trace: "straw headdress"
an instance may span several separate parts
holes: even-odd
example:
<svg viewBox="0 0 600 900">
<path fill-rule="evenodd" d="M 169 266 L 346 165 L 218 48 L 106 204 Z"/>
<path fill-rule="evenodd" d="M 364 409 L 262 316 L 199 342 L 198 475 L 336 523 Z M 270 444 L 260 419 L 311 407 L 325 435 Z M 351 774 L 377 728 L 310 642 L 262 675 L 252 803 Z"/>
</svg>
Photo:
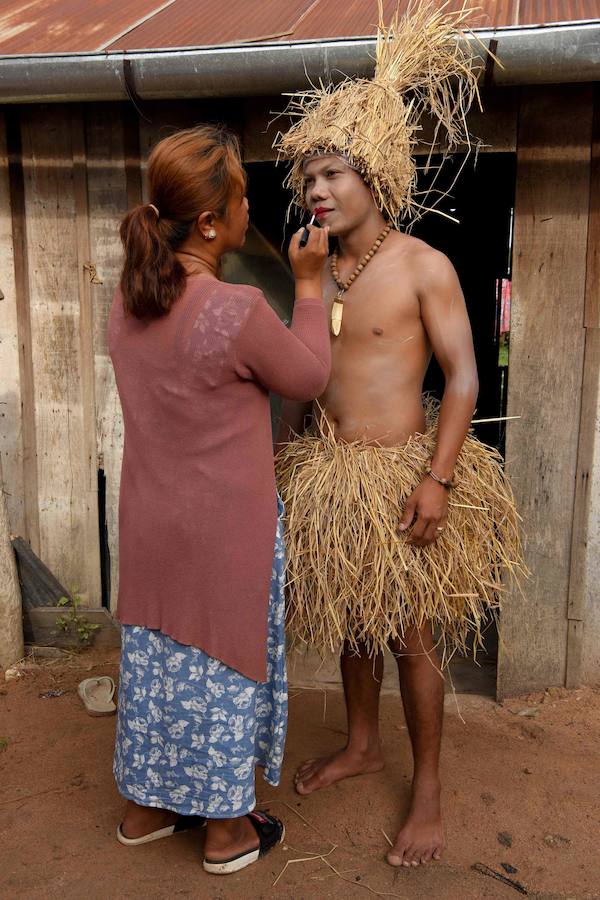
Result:
<svg viewBox="0 0 600 900">
<path fill-rule="evenodd" d="M 278 134 L 274 144 L 281 158 L 292 160 L 292 167 L 285 184 L 293 190 L 295 204 L 304 208 L 303 163 L 311 156 L 330 153 L 340 154 L 360 173 L 372 190 L 375 202 L 383 214 L 392 221 L 417 218 L 427 207 L 416 198 L 416 165 L 413 157 L 422 116 L 429 113 L 434 119 L 434 144 L 445 135 L 445 150 L 449 151 L 461 144 L 471 147 L 465 117 L 474 99 L 478 97 L 477 80 L 478 72 L 477 61 L 464 38 L 462 26 L 470 12 L 464 5 L 458 12 L 447 11 L 448 3 L 435 3 L 430 0 L 410 0 L 406 13 L 400 17 L 398 9 L 388 25 L 384 25 L 382 3 L 378 0 L 379 10 L 375 73 L 373 79 L 344 79 L 338 86 L 328 85 L 294 95 L 284 113 L 297 120 L 286 134 Z"/>
</svg>

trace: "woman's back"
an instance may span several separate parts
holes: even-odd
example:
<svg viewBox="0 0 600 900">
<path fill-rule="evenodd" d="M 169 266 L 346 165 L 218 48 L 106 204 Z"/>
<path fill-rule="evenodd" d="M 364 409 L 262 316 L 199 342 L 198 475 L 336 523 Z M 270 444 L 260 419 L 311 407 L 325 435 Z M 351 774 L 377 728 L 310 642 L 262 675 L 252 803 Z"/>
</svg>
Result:
<svg viewBox="0 0 600 900">
<path fill-rule="evenodd" d="M 314 396 L 327 380 L 329 358 L 321 300 L 306 298 L 297 303 L 291 332 L 280 323 L 257 288 L 226 284 L 208 276 L 193 276 L 167 315 L 145 321 L 125 312 L 120 290 L 116 294 L 109 322 L 109 346 L 123 409 L 125 434 L 120 503 L 120 584 L 117 616 L 124 624 L 140 624 L 160 630 L 182 643 L 199 647 L 257 681 L 265 678 L 266 606 L 277 514 L 268 388 L 303 399 Z M 317 334 L 305 345 L 299 337 Z"/>
</svg>

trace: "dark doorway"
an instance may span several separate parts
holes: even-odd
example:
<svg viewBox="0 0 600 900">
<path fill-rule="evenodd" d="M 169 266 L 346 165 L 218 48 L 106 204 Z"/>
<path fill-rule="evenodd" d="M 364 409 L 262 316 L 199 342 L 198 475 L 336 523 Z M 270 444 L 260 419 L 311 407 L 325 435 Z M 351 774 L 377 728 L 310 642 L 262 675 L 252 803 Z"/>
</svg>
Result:
<svg viewBox="0 0 600 900">
<path fill-rule="evenodd" d="M 507 352 L 508 334 L 502 326 L 502 293 L 504 288 L 504 303 L 509 302 L 511 270 L 512 224 L 516 170 L 515 154 L 495 154 L 487 153 L 466 164 L 452 193 L 443 202 L 441 209 L 460 220 L 458 225 L 432 212 L 413 226 L 412 234 L 445 253 L 456 268 L 463 289 L 472 327 L 480 381 L 480 390 L 475 419 L 499 418 L 506 414 Z M 475 432 L 481 440 L 504 451 L 505 427 L 503 422 L 475 424 Z M 443 389 L 443 375 L 434 359 L 427 374 L 425 388 L 440 397 Z M 451 183 L 462 158 L 447 161 L 443 181 L 447 186 Z M 424 190 L 428 178 L 422 175 L 421 184 Z"/>
</svg>

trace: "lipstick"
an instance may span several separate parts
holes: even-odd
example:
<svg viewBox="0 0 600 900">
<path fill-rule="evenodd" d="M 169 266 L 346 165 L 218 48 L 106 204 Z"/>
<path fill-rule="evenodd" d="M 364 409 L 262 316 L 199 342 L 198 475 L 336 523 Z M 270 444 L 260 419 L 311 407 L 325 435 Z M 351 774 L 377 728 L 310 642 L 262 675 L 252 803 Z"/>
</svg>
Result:
<svg viewBox="0 0 600 900">
<path fill-rule="evenodd" d="M 299 248 L 304 248 L 307 244 L 309 239 L 310 233 L 307 226 L 306 226 L 301 236 L 299 244 Z M 319 228 L 320 226 L 315 215 L 313 214 L 308 224 L 308 225 L 312 225 L 316 224 Z"/>
</svg>

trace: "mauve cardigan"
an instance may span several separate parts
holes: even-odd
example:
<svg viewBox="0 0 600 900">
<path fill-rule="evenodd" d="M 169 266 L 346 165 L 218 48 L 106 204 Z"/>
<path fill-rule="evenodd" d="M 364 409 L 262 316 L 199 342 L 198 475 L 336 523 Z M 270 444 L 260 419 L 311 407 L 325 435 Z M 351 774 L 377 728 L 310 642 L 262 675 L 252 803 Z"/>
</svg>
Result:
<svg viewBox="0 0 600 900">
<path fill-rule="evenodd" d="M 327 323 L 322 301 L 314 298 L 297 300 L 290 330 L 283 325 L 257 288 L 223 283 L 209 276 L 190 276 L 184 293 L 165 317 L 142 321 L 124 313 L 121 291 L 116 292 L 109 319 L 109 346 L 123 411 L 125 434 L 119 513 L 120 579 L 117 615 L 121 622 L 157 629 L 184 644 L 197 647 L 255 681 L 266 681 L 267 613 L 277 514 L 268 390 L 294 400 L 310 401 L 323 391 L 329 377 L 330 355 Z"/>
</svg>

